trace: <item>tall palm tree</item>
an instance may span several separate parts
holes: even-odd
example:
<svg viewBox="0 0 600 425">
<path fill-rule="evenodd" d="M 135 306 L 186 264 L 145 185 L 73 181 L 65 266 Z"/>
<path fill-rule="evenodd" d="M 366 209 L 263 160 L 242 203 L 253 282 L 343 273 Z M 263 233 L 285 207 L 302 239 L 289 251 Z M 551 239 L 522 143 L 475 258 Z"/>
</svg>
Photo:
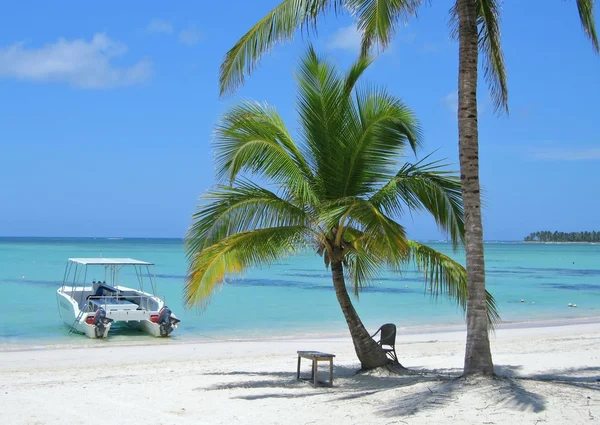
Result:
<svg viewBox="0 0 600 425">
<path fill-rule="evenodd" d="M 358 358 L 365 369 L 381 366 L 388 362 L 384 352 L 369 335 L 353 306 L 346 287 L 346 278 L 353 284 L 355 293 L 385 269 L 399 271 L 414 262 L 424 274 L 424 279 L 434 295 L 447 294 L 462 306 L 466 306 L 466 273 L 461 265 L 445 255 L 417 242 L 407 239 L 404 228 L 395 220 L 410 211 L 426 210 L 456 245 L 462 240 L 464 229 L 459 179 L 444 169 L 442 164 L 423 159 L 414 163 L 401 164 L 402 155 L 407 148 L 416 153 L 420 146 L 420 129 L 414 114 L 398 99 L 384 90 L 371 87 L 354 88 L 370 59 L 360 58 L 345 75 L 340 75 L 332 65 L 320 58 L 310 47 L 297 72 L 298 94 L 297 111 L 301 128 L 296 142 L 275 109 L 265 104 L 247 102 L 233 108 L 223 118 L 217 129 L 215 141 L 217 176 L 222 183 L 204 195 L 208 202 L 200 206 L 187 235 L 186 247 L 189 265 L 185 296 L 187 306 L 207 303 L 216 288 L 229 274 L 242 272 L 249 267 L 269 264 L 281 258 L 311 248 L 320 254 L 331 269 L 334 289 L 348 326 Z M 498 318 L 493 299 L 488 297 L 490 321 Z"/>
<path fill-rule="evenodd" d="M 484 73 L 489 85 L 497 111 L 508 110 L 508 94 L 502 49 L 500 43 L 500 0 L 456 0 L 452 10 L 455 26 L 455 33 L 459 41 L 459 106 L 458 111 L 460 171 L 465 214 L 465 243 L 468 287 L 467 326 L 467 343 L 464 367 L 464 374 L 493 375 L 493 366 L 485 316 L 485 272 L 479 175 L 477 106 L 477 78 L 479 49 L 483 54 Z M 319 16 L 330 10 L 338 11 L 347 10 L 354 16 L 358 29 L 362 34 L 362 54 L 366 55 L 373 44 L 385 49 L 392 40 L 398 22 L 413 16 L 422 4 L 422 0 L 284 0 L 241 38 L 227 54 L 221 67 L 220 78 L 221 94 L 232 91 L 244 81 L 244 77 L 253 70 L 261 57 L 276 43 L 291 40 L 298 29 L 309 30 L 315 26 Z M 576 0 L 579 15 L 585 33 L 590 39 L 596 52 L 600 51 L 593 14 L 594 0 Z"/>
</svg>

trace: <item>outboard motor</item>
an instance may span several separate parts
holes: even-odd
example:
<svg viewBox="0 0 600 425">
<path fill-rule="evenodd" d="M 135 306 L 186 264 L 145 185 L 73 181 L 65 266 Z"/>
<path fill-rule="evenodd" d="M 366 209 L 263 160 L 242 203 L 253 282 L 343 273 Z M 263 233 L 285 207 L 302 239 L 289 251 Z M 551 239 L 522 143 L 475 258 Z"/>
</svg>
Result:
<svg viewBox="0 0 600 425">
<path fill-rule="evenodd" d="M 97 338 L 102 338 L 104 335 L 106 329 L 106 325 L 113 320 L 106 318 L 106 313 L 103 308 L 99 308 L 96 312 L 94 316 L 95 334 Z"/>
<path fill-rule="evenodd" d="M 177 319 L 172 317 L 172 313 L 170 309 L 166 306 L 164 306 L 159 313 L 157 322 L 159 326 L 160 331 L 160 335 L 163 337 L 169 336 L 174 329 L 176 324 L 180 321 Z"/>
</svg>

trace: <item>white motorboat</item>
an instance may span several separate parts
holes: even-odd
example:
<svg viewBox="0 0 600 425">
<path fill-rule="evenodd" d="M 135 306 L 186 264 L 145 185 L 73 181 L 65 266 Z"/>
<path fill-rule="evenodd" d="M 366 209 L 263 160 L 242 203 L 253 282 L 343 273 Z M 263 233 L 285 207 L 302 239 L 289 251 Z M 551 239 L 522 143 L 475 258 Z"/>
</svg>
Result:
<svg viewBox="0 0 600 425">
<path fill-rule="evenodd" d="M 84 334 L 90 338 L 107 338 L 111 327 L 121 322 L 138 327 L 142 330 L 156 337 L 168 337 L 179 324 L 179 320 L 156 294 L 156 283 L 154 264 L 128 258 L 70 258 L 67 263 L 62 287 L 57 290 L 57 298 L 59 313 L 66 325 L 70 327 L 70 331 Z M 120 285 L 120 273 L 123 268 L 133 269 L 136 274 L 130 273 L 127 277 L 138 281 L 139 290 Z M 148 285 L 152 293 L 144 292 L 144 284 Z M 96 275 L 94 273 L 103 275 L 103 279 Z"/>
</svg>

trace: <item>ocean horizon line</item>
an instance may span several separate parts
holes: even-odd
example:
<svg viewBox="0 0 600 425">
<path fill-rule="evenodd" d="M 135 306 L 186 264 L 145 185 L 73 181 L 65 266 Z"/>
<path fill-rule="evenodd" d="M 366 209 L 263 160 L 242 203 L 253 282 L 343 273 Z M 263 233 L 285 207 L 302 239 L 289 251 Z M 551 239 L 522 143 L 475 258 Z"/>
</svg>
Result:
<svg viewBox="0 0 600 425">
<path fill-rule="evenodd" d="M 176 240 L 181 241 L 185 240 L 185 237 L 146 236 L 24 236 L 4 235 L 0 235 L 0 240 L 17 239 L 23 240 L 24 239 L 52 239 L 75 240 L 172 240 L 170 241 Z M 506 240 L 496 239 L 484 239 L 484 242 L 489 243 L 520 243 L 525 241 L 521 239 L 519 240 L 513 239 Z M 452 243 L 448 240 L 442 239 L 415 238 L 415 240 L 419 242 L 440 243 Z M 536 243 L 535 242 L 528 242 L 530 243 Z"/>
</svg>

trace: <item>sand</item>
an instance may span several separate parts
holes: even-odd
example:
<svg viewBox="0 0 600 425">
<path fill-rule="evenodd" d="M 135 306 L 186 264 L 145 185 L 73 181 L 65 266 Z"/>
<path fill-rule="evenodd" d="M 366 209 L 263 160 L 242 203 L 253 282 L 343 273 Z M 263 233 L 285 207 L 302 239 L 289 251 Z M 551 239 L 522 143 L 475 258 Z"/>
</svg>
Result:
<svg viewBox="0 0 600 425">
<path fill-rule="evenodd" d="M 397 348 L 402 364 L 419 373 L 406 376 L 392 375 L 384 371 L 356 375 L 358 364 L 349 338 L 299 338 L 258 341 L 203 341 L 191 343 L 169 342 L 144 346 L 129 346 L 108 342 L 87 347 L 0 351 L 0 424 L 34 424 L 291 424 L 585 424 L 600 423 L 600 323 L 574 325 L 498 330 L 492 340 L 496 371 L 502 377 L 493 380 L 459 379 L 464 353 L 465 332 L 456 332 L 398 335 Z M 318 350 L 336 353 L 334 388 L 315 387 L 295 379 L 296 350 Z M 303 369 L 309 371 L 307 361 Z"/>
</svg>

